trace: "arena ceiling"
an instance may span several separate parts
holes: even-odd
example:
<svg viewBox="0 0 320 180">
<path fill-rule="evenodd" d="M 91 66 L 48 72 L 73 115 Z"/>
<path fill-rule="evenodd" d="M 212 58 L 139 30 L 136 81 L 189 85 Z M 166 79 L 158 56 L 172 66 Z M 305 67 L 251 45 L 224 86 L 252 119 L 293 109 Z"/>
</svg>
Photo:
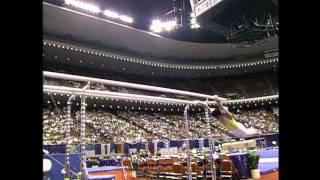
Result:
<svg viewBox="0 0 320 180">
<path fill-rule="evenodd" d="M 170 33 L 162 33 L 163 36 L 178 40 L 195 42 L 210 43 L 223 43 L 230 42 L 253 41 L 259 39 L 263 39 L 270 36 L 278 35 L 277 22 L 278 24 L 278 0 L 221 0 L 218 4 L 199 16 L 197 20 L 201 26 L 201 28 L 195 29 L 190 29 L 191 18 L 190 15 L 192 12 L 190 2 L 191 1 L 199 2 L 199 4 L 203 3 L 206 0 L 120 0 L 82 0 L 82 2 L 87 2 L 98 6 L 102 9 L 110 9 L 134 18 L 134 23 L 129 25 L 138 29 L 149 31 L 150 25 L 154 19 L 169 20 L 176 18 L 179 28 L 169 32 Z M 64 6 L 64 0 L 44 0 L 47 2 L 61 6 Z M 272 20 L 274 26 L 270 26 L 266 29 L 258 27 L 267 27 L 265 26 L 257 26 L 257 22 L 261 25 L 266 25 L 268 20 Z"/>
<path fill-rule="evenodd" d="M 245 74 L 277 69 L 278 65 L 278 58 L 264 59 L 266 58 L 252 59 L 247 59 L 240 61 L 214 63 L 195 63 L 191 64 L 183 63 L 170 63 L 152 59 L 138 58 L 119 53 L 112 53 L 99 49 L 92 48 L 77 44 L 78 45 L 45 39 L 43 43 L 43 52 L 44 68 L 50 71 L 57 69 L 69 71 L 92 72 L 103 74 L 109 73 L 124 74 L 146 77 L 157 77 L 194 78 L 214 77 Z"/>
<path fill-rule="evenodd" d="M 202 43 L 188 42 L 172 39 L 151 33 L 147 31 L 120 24 L 93 16 L 68 9 L 50 4 L 43 3 L 43 32 L 47 35 L 61 37 L 66 39 L 70 39 L 85 43 L 94 43 L 102 46 L 120 48 L 140 54 L 150 55 L 160 57 L 172 57 L 176 59 L 194 58 L 197 59 L 215 59 L 232 58 L 237 56 L 261 54 L 263 51 L 278 48 L 278 37 L 270 37 L 251 44 L 211 43 Z"/>
</svg>

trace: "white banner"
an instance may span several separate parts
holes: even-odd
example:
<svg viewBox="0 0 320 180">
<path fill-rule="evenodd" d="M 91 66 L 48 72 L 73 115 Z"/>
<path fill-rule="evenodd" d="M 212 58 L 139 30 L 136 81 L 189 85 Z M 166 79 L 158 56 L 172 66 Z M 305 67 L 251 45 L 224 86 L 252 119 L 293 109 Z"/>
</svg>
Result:
<svg viewBox="0 0 320 180">
<path fill-rule="evenodd" d="M 201 1 L 197 4 L 195 4 L 195 10 L 194 8 L 196 16 L 197 17 L 199 16 L 211 8 L 215 6 L 222 1 L 224 0 L 204 0 L 206 1 Z"/>
<path fill-rule="evenodd" d="M 105 154 L 105 144 L 100 144 L 101 146 L 101 154 Z"/>
<path fill-rule="evenodd" d="M 91 156 L 95 155 L 95 150 L 85 150 L 85 155 L 87 156 Z"/>
<path fill-rule="evenodd" d="M 169 148 L 161 148 L 160 151 L 161 155 L 177 155 L 178 154 L 178 150 L 177 147 L 173 147 Z"/>
<path fill-rule="evenodd" d="M 137 148 L 129 148 L 129 154 L 137 153 Z"/>
</svg>

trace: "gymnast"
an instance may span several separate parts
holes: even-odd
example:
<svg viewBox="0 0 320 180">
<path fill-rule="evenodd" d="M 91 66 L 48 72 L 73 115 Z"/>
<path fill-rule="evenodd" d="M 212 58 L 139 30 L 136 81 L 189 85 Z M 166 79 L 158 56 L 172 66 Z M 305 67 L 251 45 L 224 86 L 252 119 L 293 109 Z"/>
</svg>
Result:
<svg viewBox="0 0 320 180">
<path fill-rule="evenodd" d="M 229 131 L 231 131 L 234 136 L 238 138 L 239 138 L 254 136 L 262 134 L 256 129 L 252 127 L 248 128 L 245 127 L 242 123 L 238 122 L 235 120 L 233 115 L 228 109 L 225 105 L 224 107 L 222 103 L 223 100 L 217 96 L 216 95 L 215 100 L 217 108 L 208 108 L 209 114 L 210 114 L 215 118 L 219 120 Z M 209 106 L 207 102 L 199 101 L 194 101 L 194 105 L 199 105 L 205 108 L 205 107 Z"/>
</svg>

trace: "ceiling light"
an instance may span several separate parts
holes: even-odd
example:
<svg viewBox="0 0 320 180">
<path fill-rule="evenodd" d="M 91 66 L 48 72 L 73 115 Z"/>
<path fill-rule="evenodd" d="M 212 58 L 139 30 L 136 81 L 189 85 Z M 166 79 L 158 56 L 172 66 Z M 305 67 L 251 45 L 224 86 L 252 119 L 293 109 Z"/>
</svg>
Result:
<svg viewBox="0 0 320 180">
<path fill-rule="evenodd" d="M 133 23 L 133 19 L 130 17 L 124 15 L 120 15 L 119 19 L 120 17 L 120 21 L 121 20 L 128 23 Z"/>
<path fill-rule="evenodd" d="M 119 14 L 115 12 L 109 10 L 105 10 L 103 13 L 104 15 L 109 17 L 117 19 L 115 18 L 119 18 Z"/>
<path fill-rule="evenodd" d="M 75 7 L 83 9 L 94 13 L 98 13 L 101 12 L 100 8 L 98 6 L 91 4 L 78 1 L 74 0 L 65 0 L 65 4 L 74 6 Z"/>
</svg>

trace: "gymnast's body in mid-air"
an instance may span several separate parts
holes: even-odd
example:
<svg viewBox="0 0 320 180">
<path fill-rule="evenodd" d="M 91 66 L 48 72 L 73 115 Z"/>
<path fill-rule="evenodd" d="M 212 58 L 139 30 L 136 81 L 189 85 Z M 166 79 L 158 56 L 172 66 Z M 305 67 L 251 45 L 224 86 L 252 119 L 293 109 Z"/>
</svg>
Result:
<svg viewBox="0 0 320 180">
<path fill-rule="evenodd" d="M 209 108 L 209 114 L 210 114 L 217 119 L 230 131 L 231 131 L 234 136 L 238 138 L 239 138 L 254 136 L 262 134 L 256 129 L 252 127 L 248 128 L 245 127 L 242 123 L 238 122 L 234 119 L 233 114 L 229 111 L 227 107 L 223 106 L 221 98 L 220 99 L 217 95 L 215 99 L 215 100 L 217 108 Z M 207 105 L 207 102 L 197 101 L 195 101 L 194 105 L 200 105 L 204 107 L 208 106 Z"/>
</svg>

